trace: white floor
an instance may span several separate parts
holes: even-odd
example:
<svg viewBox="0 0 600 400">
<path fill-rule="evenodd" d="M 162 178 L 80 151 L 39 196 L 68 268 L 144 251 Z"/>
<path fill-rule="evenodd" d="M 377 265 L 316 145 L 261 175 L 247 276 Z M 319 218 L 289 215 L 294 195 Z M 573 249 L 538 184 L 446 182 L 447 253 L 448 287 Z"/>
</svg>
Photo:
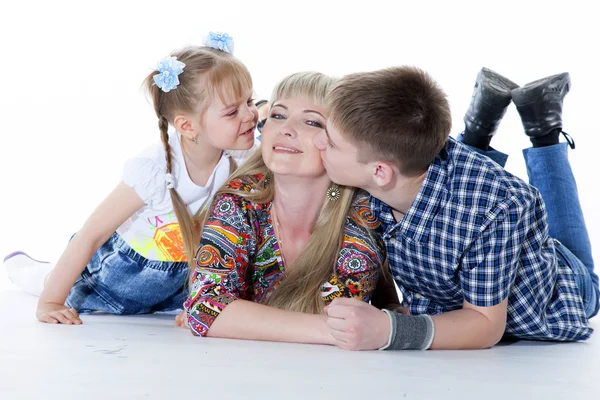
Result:
<svg viewBox="0 0 600 400">
<path fill-rule="evenodd" d="M 4 271 L 0 271 L 0 399 L 175 399 L 179 398 L 218 399 L 251 398 L 314 399 L 326 398 L 353 399 L 571 399 L 600 399 L 600 332 L 587 342 L 566 344 L 522 342 L 503 344 L 487 351 L 369 352 L 347 352 L 333 347 L 196 338 L 185 329 L 173 327 L 173 316 L 161 315 L 122 317 L 106 315 L 84 316 L 82 326 L 49 325 L 36 322 L 34 315 L 36 299 L 20 291 L 9 282 Z M 597 318 L 593 323 L 600 330 Z"/>
</svg>

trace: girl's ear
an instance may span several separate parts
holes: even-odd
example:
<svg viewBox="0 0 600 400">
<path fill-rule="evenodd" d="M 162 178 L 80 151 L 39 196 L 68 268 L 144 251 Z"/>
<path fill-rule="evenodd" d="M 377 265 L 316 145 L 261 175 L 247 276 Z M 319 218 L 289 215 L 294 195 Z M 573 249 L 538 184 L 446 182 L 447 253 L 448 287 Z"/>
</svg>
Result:
<svg viewBox="0 0 600 400">
<path fill-rule="evenodd" d="M 174 126 L 179 133 L 186 138 L 190 140 L 194 140 L 198 135 L 197 129 L 192 121 L 186 116 L 182 114 L 178 114 L 174 119 Z"/>
</svg>

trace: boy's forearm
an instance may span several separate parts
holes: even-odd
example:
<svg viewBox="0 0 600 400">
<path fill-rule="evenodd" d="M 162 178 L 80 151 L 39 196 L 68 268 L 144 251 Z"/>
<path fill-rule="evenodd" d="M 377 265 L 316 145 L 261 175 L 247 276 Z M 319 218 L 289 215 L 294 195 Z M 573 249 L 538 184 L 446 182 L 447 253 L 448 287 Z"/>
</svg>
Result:
<svg viewBox="0 0 600 400">
<path fill-rule="evenodd" d="M 463 309 L 453 311 L 438 315 L 432 316 L 435 328 L 435 335 L 430 349 L 443 349 L 447 350 L 462 349 L 483 349 L 492 347 L 501 339 L 504 331 L 498 325 L 493 323 L 484 315 L 475 310 L 463 308 Z"/>
</svg>

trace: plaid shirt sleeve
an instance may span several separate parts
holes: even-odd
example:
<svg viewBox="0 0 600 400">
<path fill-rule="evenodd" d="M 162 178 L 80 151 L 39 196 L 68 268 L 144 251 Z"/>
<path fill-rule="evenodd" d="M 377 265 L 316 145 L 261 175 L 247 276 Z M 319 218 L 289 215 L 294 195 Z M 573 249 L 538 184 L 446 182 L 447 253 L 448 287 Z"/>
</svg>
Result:
<svg viewBox="0 0 600 400">
<path fill-rule="evenodd" d="M 514 195 L 501 202 L 487 214 L 485 222 L 479 235 L 463 259 L 461 274 L 461 283 L 464 299 L 475 306 L 484 307 L 490 307 L 498 304 L 508 297 L 518 269 L 522 260 L 522 252 L 527 252 L 527 243 L 535 245 L 538 235 L 531 228 L 536 226 L 534 219 L 535 215 L 530 204 Z M 533 243 L 531 235 L 529 233 L 533 233 Z"/>
</svg>

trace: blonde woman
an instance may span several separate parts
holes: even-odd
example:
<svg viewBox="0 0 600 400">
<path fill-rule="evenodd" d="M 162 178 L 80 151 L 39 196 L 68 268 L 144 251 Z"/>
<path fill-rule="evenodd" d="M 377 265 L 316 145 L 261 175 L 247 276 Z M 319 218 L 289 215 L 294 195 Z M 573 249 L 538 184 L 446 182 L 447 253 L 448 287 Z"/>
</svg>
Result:
<svg viewBox="0 0 600 400">
<path fill-rule="evenodd" d="M 366 302 L 370 300 L 380 276 L 384 260 L 383 245 L 377 237 L 378 224 L 371 214 L 365 193 L 332 184 L 326 173 L 318 150 L 313 143 L 313 138 L 325 129 L 328 111 L 325 99 L 336 80 L 318 73 L 298 73 L 283 79 L 274 90 L 269 116 L 262 132 L 262 147 L 229 180 L 217 193 L 206 217 L 201 242 L 196 253 L 189 297 L 185 304 L 186 313 L 178 318 L 178 323 L 187 324 L 195 335 L 228 338 L 330 344 L 334 343 L 335 327 L 328 326 L 324 309 L 335 297 L 354 297 Z"/>
</svg>

